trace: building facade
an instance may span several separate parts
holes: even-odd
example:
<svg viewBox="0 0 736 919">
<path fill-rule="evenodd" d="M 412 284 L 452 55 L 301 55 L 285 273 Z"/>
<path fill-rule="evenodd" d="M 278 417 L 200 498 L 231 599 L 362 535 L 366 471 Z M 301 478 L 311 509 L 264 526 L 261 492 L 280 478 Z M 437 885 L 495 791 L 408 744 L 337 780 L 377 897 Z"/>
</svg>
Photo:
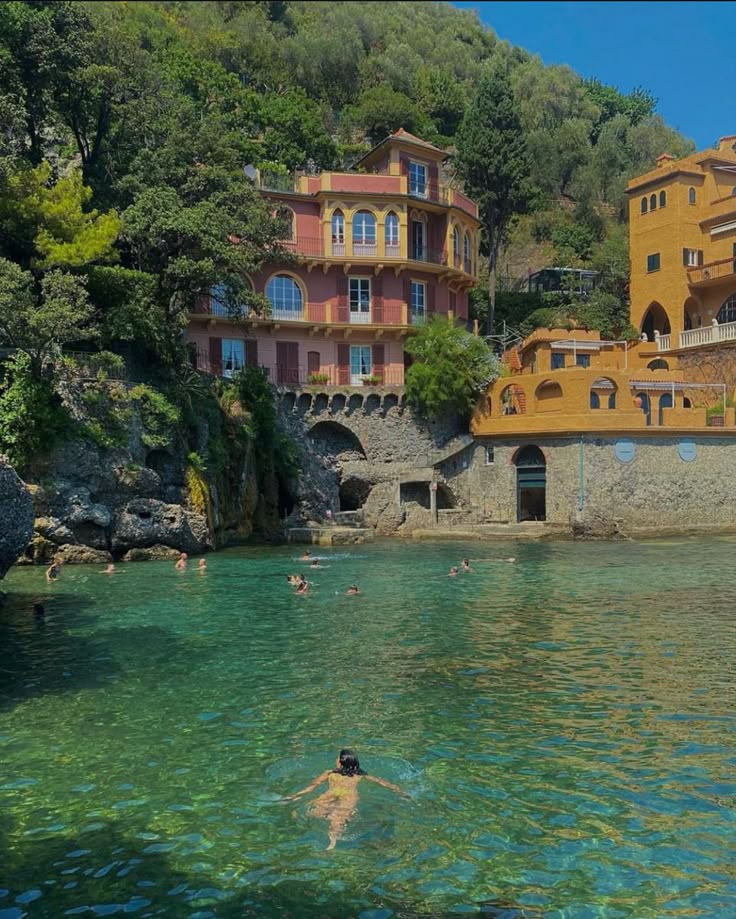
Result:
<svg viewBox="0 0 736 919">
<path fill-rule="evenodd" d="M 305 384 L 351 386 L 404 384 L 406 335 L 435 314 L 468 320 L 468 290 L 475 284 L 479 225 L 476 204 L 440 179 L 445 152 L 400 129 L 374 148 L 349 171 L 296 176 L 289 184 L 260 179 L 262 194 L 291 213 L 291 232 L 283 245 L 296 256 L 296 264 L 267 265 L 248 281 L 270 301 L 270 314 L 265 318 L 252 314 L 231 318 L 214 288 L 190 314 L 187 335 L 197 367 L 215 374 L 229 375 L 246 363 L 264 367 L 274 383 L 290 386 Z"/>
<path fill-rule="evenodd" d="M 721 138 L 718 146 L 676 161 L 665 153 L 657 159 L 657 168 L 628 182 L 630 228 L 631 296 L 631 321 L 653 342 L 656 336 L 659 351 L 676 351 L 736 339 L 736 135 Z"/>
</svg>

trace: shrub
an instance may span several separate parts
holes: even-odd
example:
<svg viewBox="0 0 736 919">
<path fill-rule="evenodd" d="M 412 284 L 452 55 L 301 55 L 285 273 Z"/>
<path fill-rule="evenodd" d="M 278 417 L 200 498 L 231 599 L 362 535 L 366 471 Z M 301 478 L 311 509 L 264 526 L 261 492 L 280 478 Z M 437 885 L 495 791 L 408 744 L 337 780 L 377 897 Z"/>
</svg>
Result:
<svg viewBox="0 0 736 919">
<path fill-rule="evenodd" d="M 172 429 L 180 420 L 179 410 L 166 399 L 164 395 L 157 390 L 145 384 L 139 384 L 131 389 L 129 393 L 130 400 L 137 405 L 141 418 L 143 429 L 141 440 L 144 445 L 150 448 L 160 448 L 165 446 L 170 442 Z"/>
<path fill-rule="evenodd" d="M 495 357 L 482 339 L 472 335 L 463 328 L 438 317 L 422 327 L 406 342 L 406 350 L 415 360 L 406 372 L 406 385 L 407 401 L 423 416 L 433 418 L 447 412 L 456 412 L 463 417 L 470 417 L 478 393 L 498 376 L 498 364 Z"/>
</svg>

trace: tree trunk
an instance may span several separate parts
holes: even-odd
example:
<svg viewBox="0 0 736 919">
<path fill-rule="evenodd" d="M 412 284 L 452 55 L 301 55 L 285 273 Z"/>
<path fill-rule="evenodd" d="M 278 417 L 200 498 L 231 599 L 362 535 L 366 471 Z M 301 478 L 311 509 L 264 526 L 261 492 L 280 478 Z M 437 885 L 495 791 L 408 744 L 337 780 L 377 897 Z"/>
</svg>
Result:
<svg viewBox="0 0 736 919">
<path fill-rule="evenodd" d="M 488 265 L 489 269 L 488 292 L 487 326 L 486 331 L 486 335 L 493 335 L 494 330 L 495 318 L 496 282 L 496 268 L 498 253 L 498 248 L 495 244 L 491 244 L 489 251 Z"/>
</svg>

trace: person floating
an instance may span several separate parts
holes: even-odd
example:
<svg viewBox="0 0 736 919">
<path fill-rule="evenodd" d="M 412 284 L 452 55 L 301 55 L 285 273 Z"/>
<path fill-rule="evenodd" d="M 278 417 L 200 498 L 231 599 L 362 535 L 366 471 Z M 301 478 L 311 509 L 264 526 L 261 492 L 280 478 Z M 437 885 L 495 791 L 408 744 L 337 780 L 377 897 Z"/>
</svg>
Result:
<svg viewBox="0 0 736 919">
<path fill-rule="evenodd" d="M 177 561 L 175 564 L 175 570 L 182 571 L 186 570 L 188 557 L 186 552 L 181 552 Z"/>
<path fill-rule="evenodd" d="M 206 571 L 207 563 L 205 558 L 200 558 L 197 565 L 197 569 L 200 573 Z"/>
<path fill-rule="evenodd" d="M 102 573 L 107 575 L 111 575 L 115 573 L 115 566 L 113 563 L 109 563 L 106 568 Z"/>
<path fill-rule="evenodd" d="M 472 569 L 469 563 L 469 558 L 463 558 L 461 562 L 461 570 L 465 572 L 472 571 Z"/>
<path fill-rule="evenodd" d="M 302 573 L 299 576 L 299 582 L 297 587 L 296 594 L 301 595 L 306 593 L 308 589 L 309 583 L 304 577 Z"/>
<path fill-rule="evenodd" d="M 458 572 L 458 567 L 456 566 L 452 566 L 449 571 L 448 575 L 449 577 L 453 577 L 457 576 Z"/>
<path fill-rule="evenodd" d="M 311 553 L 309 550 L 305 550 L 301 558 L 302 561 L 307 561 L 311 559 Z"/>
<path fill-rule="evenodd" d="M 342 749 L 337 758 L 334 769 L 324 771 L 304 788 L 294 794 L 286 796 L 281 801 L 291 801 L 311 792 L 325 782 L 329 783 L 327 790 L 314 801 L 310 808 L 310 815 L 327 820 L 329 844 L 326 849 L 333 850 L 347 823 L 354 814 L 358 800 L 358 782 L 363 778 L 408 798 L 409 796 L 398 787 L 382 779 L 368 775 L 361 767 L 355 753 L 349 749 Z"/>
<path fill-rule="evenodd" d="M 62 561 L 57 555 L 53 559 L 51 564 L 45 573 L 46 580 L 51 582 L 57 579 L 61 571 Z"/>
<path fill-rule="evenodd" d="M 300 576 L 295 574 L 291 574 L 286 576 L 287 581 L 290 586 L 298 586 L 300 582 Z"/>
<path fill-rule="evenodd" d="M 346 591 L 347 595 L 355 595 L 360 594 L 360 591 L 357 585 L 350 585 Z"/>
</svg>

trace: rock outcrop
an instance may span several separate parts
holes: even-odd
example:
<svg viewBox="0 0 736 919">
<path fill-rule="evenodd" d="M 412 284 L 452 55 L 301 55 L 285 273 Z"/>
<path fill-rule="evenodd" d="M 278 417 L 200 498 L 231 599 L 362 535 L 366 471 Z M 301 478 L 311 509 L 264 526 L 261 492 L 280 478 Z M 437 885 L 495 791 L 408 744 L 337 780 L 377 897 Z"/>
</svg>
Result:
<svg viewBox="0 0 736 919">
<path fill-rule="evenodd" d="M 28 490 L 11 466 L 7 464 L 4 458 L 0 457 L 0 578 L 4 577 L 7 571 L 15 562 L 19 555 L 23 552 L 33 536 L 33 506 L 31 496 Z"/>
</svg>

